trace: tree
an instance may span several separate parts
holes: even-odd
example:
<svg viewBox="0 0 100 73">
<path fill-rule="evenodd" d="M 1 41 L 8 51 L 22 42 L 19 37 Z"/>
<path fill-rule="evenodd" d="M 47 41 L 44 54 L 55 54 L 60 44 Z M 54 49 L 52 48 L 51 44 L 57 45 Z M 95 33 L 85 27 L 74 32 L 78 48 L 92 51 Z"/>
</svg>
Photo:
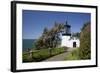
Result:
<svg viewBox="0 0 100 73">
<path fill-rule="evenodd" d="M 40 37 L 35 43 L 36 49 L 38 49 L 38 50 L 42 48 L 43 48 L 43 44 L 42 37 Z"/>
<path fill-rule="evenodd" d="M 59 34 L 62 30 L 63 28 L 64 30 L 64 25 L 62 24 L 55 23 L 54 27 L 53 27 L 49 30 L 45 27 L 43 31 L 42 36 L 38 39 L 36 43 L 36 47 L 39 49 L 46 48 L 53 48 L 57 47 L 60 41 L 60 34 Z"/>
<path fill-rule="evenodd" d="M 80 40 L 80 44 L 79 53 L 80 59 L 90 59 L 91 57 L 91 34 L 90 27 L 90 23 L 85 23 L 82 30 L 81 29 Z"/>
<path fill-rule="evenodd" d="M 78 32 L 74 33 L 72 33 L 72 37 L 80 38 L 80 33 Z"/>
<path fill-rule="evenodd" d="M 48 40 L 47 42 L 48 36 L 47 37 L 49 30 L 45 27 L 42 34 L 42 39 L 44 46 L 43 44 L 44 48 L 47 48 Z"/>
<path fill-rule="evenodd" d="M 45 27 L 43 31 L 42 36 L 43 36 L 47 35 L 48 31 L 49 30 Z"/>
</svg>

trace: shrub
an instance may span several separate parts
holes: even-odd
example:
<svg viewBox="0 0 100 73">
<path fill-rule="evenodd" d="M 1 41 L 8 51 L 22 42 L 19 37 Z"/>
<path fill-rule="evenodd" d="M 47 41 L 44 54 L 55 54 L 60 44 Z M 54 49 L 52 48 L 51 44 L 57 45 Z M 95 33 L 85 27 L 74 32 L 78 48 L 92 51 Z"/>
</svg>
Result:
<svg viewBox="0 0 100 73">
<path fill-rule="evenodd" d="M 65 60 L 79 60 L 80 59 L 79 56 L 79 48 L 77 48 L 71 52 L 66 56 Z"/>
<path fill-rule="evenodd" d="M 64 46 L 62 47 L 60 47 L 64 49 L 64 51 L 67 51 L 68 49 L 68 47 Z"/>
<path fill-rule="evenodd" d="M 88 24 L 90 23 L 86 24 L 82 27 L 84 27 L 81 32 L 80 39 L 80 46 L 79 51 L 80 59 L 90 59 L 91 57 L 91 46 L 90 48 L 91 44 L 91 37 L 90 39 L 91 35 L 90 28 L 90 24 Z"/>
<path fill-rule="evenodd" d="M 23 62 L 39 62 L 44 60 L 48 58 L 56 55 L 61 53 L 65 52 L 64 48 L 54 48 L 50 49 L 46 49 L 36 50 L 38 51 L 34 50 L 32 50 L 37 52 L 32 53 L 32 54 L 31 58 L 28 52 L 27 53 L 23 53 Z"/>
</svg>

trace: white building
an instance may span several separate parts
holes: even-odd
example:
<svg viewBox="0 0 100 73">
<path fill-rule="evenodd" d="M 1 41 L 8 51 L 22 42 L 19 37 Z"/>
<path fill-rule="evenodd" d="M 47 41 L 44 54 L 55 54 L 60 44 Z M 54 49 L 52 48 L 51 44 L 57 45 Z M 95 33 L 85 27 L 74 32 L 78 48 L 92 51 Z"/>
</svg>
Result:
<svg viewBox="0 0 100 73">
<path fill-rule="evenodd" d="M 63 47 L 64 46 L 72 48 L 77 47 L 81 46 L 80 45 L 80 40 L 78 38 L 74 37 L 71 36 L 71 29 L 70 31 L 71 26 L 67 24 L 67 21 L 66 24 L 64 28 L 65 28 L 64 31 L 64 33 L 62 33 L 61 42 L 61 46 Z"/>
</svg>

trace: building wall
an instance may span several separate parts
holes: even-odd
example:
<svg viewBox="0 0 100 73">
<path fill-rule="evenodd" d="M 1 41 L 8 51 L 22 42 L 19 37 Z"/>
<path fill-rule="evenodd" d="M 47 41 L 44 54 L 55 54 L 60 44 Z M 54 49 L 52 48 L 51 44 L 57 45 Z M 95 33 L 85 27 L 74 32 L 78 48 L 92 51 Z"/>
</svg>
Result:
<svg viewBox="0 0 100 73">
<path fill-rule="evenodd" d="M 70 36 L 62 36 L 61 46 L 65 46 L 68 47 L 73 48 L 73 42 L 76 42 L 76 47 L 79 47 L 80 46 L 80 42 L 79 39 L 70 39 Z"/>
</svg>

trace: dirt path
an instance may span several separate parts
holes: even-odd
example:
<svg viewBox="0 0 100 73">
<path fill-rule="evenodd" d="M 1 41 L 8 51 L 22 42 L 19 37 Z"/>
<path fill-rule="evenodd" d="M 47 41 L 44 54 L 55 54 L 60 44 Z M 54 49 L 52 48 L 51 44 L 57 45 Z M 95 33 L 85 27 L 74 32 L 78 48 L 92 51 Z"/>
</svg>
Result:
<svg viewBox="0 0 100 73">
<path fill-rule="evenodd" d="M 58 55 L 52 57 L 45 60 L 43 61 L 63 61 L 65 59 L 66 55 L 70 53 L 73 49 L 69 49 L 68 51 Z"/>
</svg>

